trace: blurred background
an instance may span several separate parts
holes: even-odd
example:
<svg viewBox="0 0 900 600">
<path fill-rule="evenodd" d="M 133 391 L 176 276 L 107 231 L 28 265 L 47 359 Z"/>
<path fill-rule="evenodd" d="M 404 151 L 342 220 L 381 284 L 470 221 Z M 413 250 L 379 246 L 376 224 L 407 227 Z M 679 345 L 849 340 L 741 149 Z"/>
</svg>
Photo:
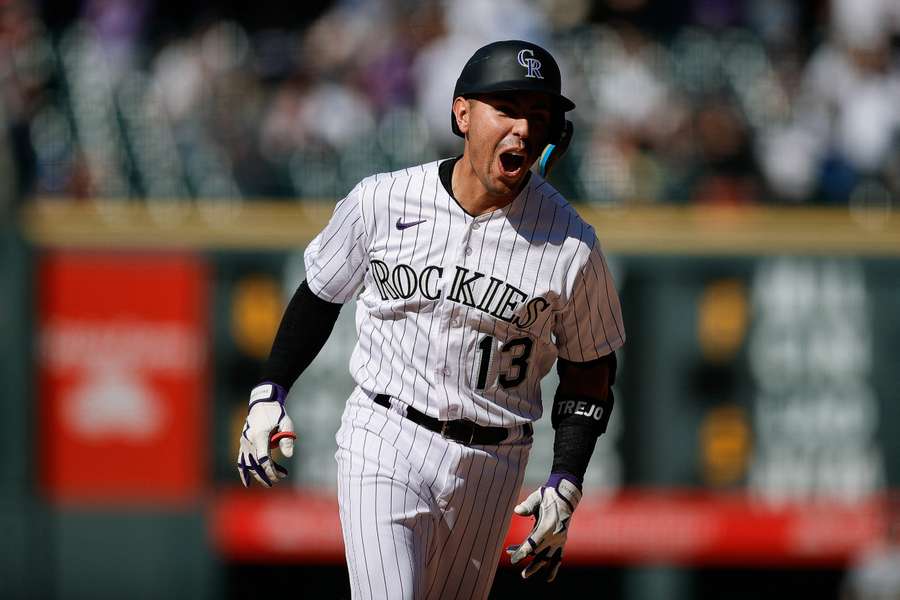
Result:
<svg viewBox="0 0 900 600">
<path fill-rule="evenodd" d="M 334 435 L 351 382 L 346 365 L 355 340 L 352 305 L 345 307 L 327 347 L 291 392 L 288 405 L 300 435 L 289 481 L 279 490 L 242 490 L 233 467 L 249 389 L 256 383 L 285 304 L 303 277 L 302 249 L 325 223 L 335 203 L 365 176 L 461 153 L 448 124 L 453 85 L 465 60 L 484 42 L 525 38 L 549 47 L 563 70 L 563 91 L 575 101 L 576 138 L 551 180 L 597 229 L 618 284 L 629 340 L 620 357 L 616 410 L 591 464 L 560 577 L 552 588 L 523 582 L 502 562 L 491 598 L 576 594 L 630 600 L 735 598 L 900 599 L 900 220 L 893 209 L 900 191 L 900 3 L 896 0 L 423 0 L 311 0 L 303 3 L 128 0 L 43 1 L 0 0 L 0 374 L 0 598 L 260 598 L 287 593 L 303 597 L 350 598 L 336 509 Z M 540 421 L 525 487 L 543 483 L 551 462 L 552 430 Z M 525 535 L 530 523 L 516 518 L 510 540 Z"/>
</svg>

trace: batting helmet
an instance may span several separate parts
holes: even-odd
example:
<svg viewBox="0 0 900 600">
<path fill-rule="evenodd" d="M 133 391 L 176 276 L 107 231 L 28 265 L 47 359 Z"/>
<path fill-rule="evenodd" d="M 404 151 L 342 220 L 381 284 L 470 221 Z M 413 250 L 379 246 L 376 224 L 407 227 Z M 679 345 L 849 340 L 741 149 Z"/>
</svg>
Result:
<svg viewBox="0 0 900 600">
<path fill-rule="evenodd" d="M 555 108 L 550 139 L 556 142 L 565 127 L 565 112 L 574 109 L 576 104 L 561 94 L 561 77 L 559 67 L 550 53 L 536 44 L 519 40 L 505 40 L 491 43 L 477 50 L 465 65 L 456 83 L 453 98 L 512 91 L 530 91 L 544 93 L 553 99 Z M 456 135 L 463 136 L 456 123 L 455 115 L 451 112 L 451 128 Z"/>
</svg>

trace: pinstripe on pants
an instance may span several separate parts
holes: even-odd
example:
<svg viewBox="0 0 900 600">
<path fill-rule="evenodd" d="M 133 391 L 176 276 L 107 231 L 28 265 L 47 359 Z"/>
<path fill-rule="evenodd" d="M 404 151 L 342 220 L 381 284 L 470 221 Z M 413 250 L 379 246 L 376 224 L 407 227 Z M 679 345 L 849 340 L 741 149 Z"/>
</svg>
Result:
<svg viewBox="0 0 900 600">
<path fill-rule="evenodd" d="M 512 439 L 499 445 L 469 447 L 444 438 L 406 419 L 396 399 L 391 411 L 372 403 L 372 395 L 357 388 L 349 399 L 337 437 L 338 486 L 342 525 L 353 598 L 404 599 L 486 598 L 492 582 L 526 466 L 532 439 Z"/>
</svg>

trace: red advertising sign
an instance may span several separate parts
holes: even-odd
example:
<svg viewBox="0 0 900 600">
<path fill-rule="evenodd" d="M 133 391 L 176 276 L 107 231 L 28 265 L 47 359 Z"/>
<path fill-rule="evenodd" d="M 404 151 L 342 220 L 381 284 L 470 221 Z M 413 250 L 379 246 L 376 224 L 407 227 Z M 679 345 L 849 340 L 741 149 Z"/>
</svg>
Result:
<svg viewBox="0 0 900 600">
<path fill-rule="evenodd" d="M 104 254 L 57 252 L 44 256 L 39 270 L 39 374 L 41 409 L 36 449 L 41 455 L 43 487 L 54 501 L 89 503 L 181 503 L 196 499 L 202 487 L 207 445 L 206 382 L 207 330 L 207 275 L 203 263 L 193 256 L 178 254 Z"/>
<path fill-rule="evenodd" d="M 650 489 L 628 491 L 609 498 L 588 493 L 577 509 L 565 549 L 567 564 L 621 564 L 658 563 L 692 565 L 778 565 L 841 566 L 877 544 L 886 531 L 883 499 L 871 498 L 850 504 L 834 501 L 772 506 L 742 495 L 711 494 L 701 491 Z M 215 548 L 228 560 L 248 562 L 340 562 L 344 554 L 335 491 L 265 492 L 239 490 L 226 492 L 217 498 L 210 518 Z M 504 547 L 522 542 L 534 524 L 532 518 L 514 517 Z M 504 552 L 501 564 L 510 564 Z"/>
</svg>

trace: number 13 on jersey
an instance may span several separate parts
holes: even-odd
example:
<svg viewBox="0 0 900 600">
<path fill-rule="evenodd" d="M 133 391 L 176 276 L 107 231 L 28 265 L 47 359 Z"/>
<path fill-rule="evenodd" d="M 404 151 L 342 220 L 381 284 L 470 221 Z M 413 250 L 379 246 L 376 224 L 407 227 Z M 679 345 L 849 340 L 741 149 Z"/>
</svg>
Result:
<svg viewBox="0 0 900 600">
<path fill-rule="evenodd" d="M 526 379 L 528 364 L 532 349 L 533 342 L 531 338 L 523 337 L 510 340 L 498 350 L 503 354 L 508 354 L 512 357 L 510 367 L 506 372 L 498 374 L 498 382 L 504 388 L 511 388 L 516 386 Z M 491 360 L 495 345 L 493 336 L 484 336 L 479 343 L 480 361 L 477 378 L 476 389 L 481 390 L 485 389 Z"/>
</svg>

